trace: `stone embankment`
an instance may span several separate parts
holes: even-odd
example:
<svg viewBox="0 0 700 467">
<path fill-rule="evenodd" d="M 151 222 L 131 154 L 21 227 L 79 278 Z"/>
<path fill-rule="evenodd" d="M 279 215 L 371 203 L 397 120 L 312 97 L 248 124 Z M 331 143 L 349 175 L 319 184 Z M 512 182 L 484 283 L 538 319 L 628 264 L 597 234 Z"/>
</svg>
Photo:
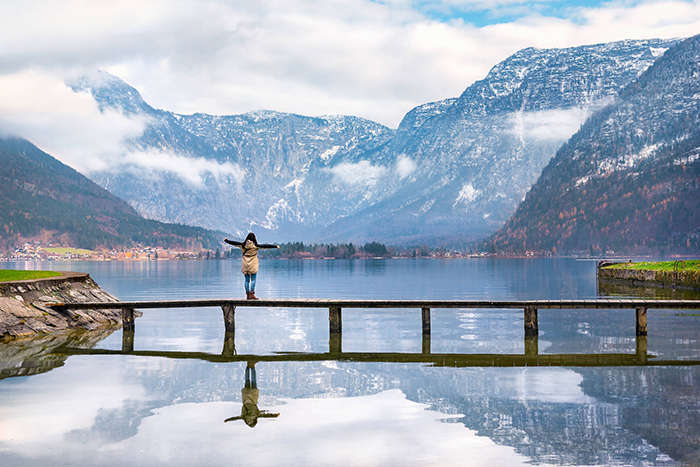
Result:
<svg viewBox="0 0 700 467">
<path fill-rule="evenodd" d="M 68 310 L 60 312 L 47 307 L 47 303 L 59 302 L 120 301 L 103 290 L 85 273 L 63 272 L 61 276 L 49 278 L 23 281 L 0 282 L 0 340 L 72 329 L 91 329 L 121 323 L 121 310 Z"/>
<path fill-rule="evenodd" d="M 598 279 L 612 281 L 621 281 L 638 285 L 651 285 L 667 287 L 678 287 L 700 289 L 700 271 L 694 270 L 668 270 L 636 269 L 624 267 L 624 263 L 620 264 L 608 264 L 602 263 L 597 269 Z"/>
</svg>

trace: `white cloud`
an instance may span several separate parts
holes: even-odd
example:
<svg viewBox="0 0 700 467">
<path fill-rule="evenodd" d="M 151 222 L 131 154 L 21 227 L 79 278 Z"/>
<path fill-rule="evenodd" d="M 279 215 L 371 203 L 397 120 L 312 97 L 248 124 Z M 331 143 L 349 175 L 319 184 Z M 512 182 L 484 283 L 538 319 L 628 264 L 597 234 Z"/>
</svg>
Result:
<svg viewBox="0 0 700 467">
<path fill-rule="evenodd" d="M 264 0 L 256 2 L 237 2 L 181 0 L 144 2 L 125 0 L 110 2 L 37 0 L 30 2 L 0 2 L 0 18 L 12 18 L 0 27 L 0 73 L 11 74 L 33 67 L 92 70 L 99 68 L 112 72 L 138 88 L 150 104 L 180 113 L 203 112 L 229 115 L 263 108 L 309 115 L 344 114 L 363 116 L 393 126 L 415 105 L 459 95 L 471 82 L 483 78 L 493 65 L 524 46 L 561 47 L 633 38 L 690 36 L 700 31 L 700 1 L 656 1 L 613 3 L 591 8 L 570 8 L 565 18 L 547 17 L 536 11 L 511 22 L 478 27 L 459 19 L 440 21 L 426 17 L 408 1 L 376 2 L 368 0 L 345 0 L 334 2 L 316 2 L 309 0 Z M 512 3 L 508 0 L 468 2 L 434 1 L 435 7 L 496 8 Z"/>
<path fill-rule="evenodd" d="M 66 86 L 62 77 L 31 70 L 9 75 L 0 75 L 0 136 L 19 136 L 27 139 L 46 152 L 79 171 L 88 174 L 118 165 L 131 166 L 133 170 L 156 172 L 169 172 L 191 184 L 198 185 L 203 183 L 206 174 L 210 174 L 220 181 L 227 177 L 231 177 L 236 185 L 240 186 L 244 172 L 237 164 L 219 162 L 202 158 L 195 158 L 154 150 L 143 152 L 130 150 L 127 140 L 140 136 L 151 119 L 141 116 L 127 116 L 115 110 L 107 109 L 102 113 L 89 93 L 76 93 Z"/>
<path fill-rule="evenodd" d="M 145 117 L 129 117 L 112 110 L 100 111 L 92 96 L 86 93 L 75 93 L 63 83 L 63 78 L 38 71 L 25 71 L 16 74 L 0 76 L 0 135 L 24 137 L 48 153 L 79 171 L 88 172 L 105 168 L 115 157 L 123 152 L 123 143 L 125 139 L 139 136 L 148 122 Z"/>
<path fill-rule="evenodd" d="M 398 174 L 400 179 L 403 179 L 407 177 L 415 171 L 417 167 L 415 162 L 407 156 L 403 155 L 397 160 L 396 167 L 396 171 Z"/>
<path fill-rule="evenodd" d="M 381 166 L 374 166 L 368 161 L 364 160 L 357 163 L 341 163 L 332 168 L 325 170 L 331 173 L 334 177 L 347 184 L 355 184 L 376 182 L 377 179 L 385 175 L 387 171 L 387 169 Z"/>
<path fill-rule="evenodd" d="M 125 153 L 123 157 L 114 161 L 124 165 L 130 166 L 136 170 L 143 171 L 149 171 L 155 176 L 162 172 L 168 172 L 193 185 L 200 185 L 204 183 L 206 175 L 210 174 L 219 182 L 226 180 L 234 182 L 240 189 L 245 171 L 237 165 L 229 162 L 221 163 L 213 160 L 172 154 L 164 151 L 150 150 L 145 152 L 134 151 Z"/>
<path fill-rule="evenodd" d="M 508 132 L 519 138 L 523 142 L 530 140 L 555 141 L 566 141 L 574 134 L 592 113 L 592 109 L 576 108 L 561 110 L 552 110 L 536 112 L 519 112 L 515 113 L 510 116 L 510 128 Z"/>
</svg>

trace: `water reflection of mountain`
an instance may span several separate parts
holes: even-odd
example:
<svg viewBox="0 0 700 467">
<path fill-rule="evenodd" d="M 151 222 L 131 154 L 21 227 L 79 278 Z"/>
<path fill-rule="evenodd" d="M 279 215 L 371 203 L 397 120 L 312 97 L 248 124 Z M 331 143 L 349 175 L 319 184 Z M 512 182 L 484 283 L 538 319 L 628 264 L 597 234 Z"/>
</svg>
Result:
<svg viewBox="0 0 700 467">
<path fill-rule="evenodd" d="M 658 368 L 614 368 L 582 369 L 576 370 L 584 376 L 582 386 L 585 392 L 603 402 L 617 406 L 621 414 L 620 421 L 621 426 L 630 431 L 638 434 L 652 444 L 658 446 L 674 459 L 696 464 L 700 459 L 700 400 L 697 381 L 700 376 L 696 368 L 690 367 L 671 368 L 660 367 Z"/>
<path fill-rule="evenodd" d="M 257 365 L 261 407 L 284 413 L 284 398 L 343 397 L 370 395 L 391 389 L 399 389 L 412 401 L 427 404 L 441 413 L 465 415 L 456 421 L 499 444 L 510 446 L 536 463 L 662 465 L 693 455 L 693 443 L 700 435 L 698 419 L 699 389 L 693 382 L 700 376 L 697 367 L 667 368 L 590 368 L 573 370 L 565 368 L 438 368 L 412 364 L 366 363 L 325 362 L 262 362 Z M 131 376 L 146 390 L 147 397 L 138 401 L 130 401 L 121 407 L 102 411 L 90 429 L 73 431 L 69 436 L 83 441 L 93 439 L 115 442 L 135 435 L 142 420 L 158 408 L 176 404 L 221 401 L 240 401 L 240 388 L 244 380 L 244 363 L 217 364 L 145 358 L 143 364 L 129 365 L 134 369 Z"/>
</svg>

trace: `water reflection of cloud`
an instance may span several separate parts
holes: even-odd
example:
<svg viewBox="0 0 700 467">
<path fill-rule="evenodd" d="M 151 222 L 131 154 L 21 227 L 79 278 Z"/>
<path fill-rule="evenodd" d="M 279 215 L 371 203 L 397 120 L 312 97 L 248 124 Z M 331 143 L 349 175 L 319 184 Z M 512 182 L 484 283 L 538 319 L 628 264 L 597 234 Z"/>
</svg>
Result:
<svg viewBox="0 0 700 467">
<path fill-rule="evenodd" d="M 459 415 L 447 415 L 428 409 L 427 405 L 411 401 L 399 390 L 390 390 L 375 395 L 343 398 L 290 399 L 273 410 L 281 413 L 279 418 L 265 420 L 252 429 L 242 424 L 223 423 L 226 417 L 240 412 L 240 403 L 228 402 L 182 403 L 154 409 L 151 416 L 142 419 L 132 437 L 70 436 L 78 430 L 89 430 L 101 411 L 126 404 L 131 400 L 147 400 L 142 390 L 121 380 L 119 372 L 101 371 L 92 365 L 81 366 L 78 359 L 71 359 L 77 364 L 65 369 L 72 377 L 53 378 L 51 373 L 41 385 L 33 378 L 30 393 L 16 386 L 1 396 L 0 421 L 0 452 L 11 454 L 12 465 L 25 465 L 61 463 L 85 463 L 91 465 L 268 465 L 447 465 L 502 466 L 525 465 L 529 459 L 518 454 L 510 447 L 497 445 L 487 437 L 479 436 L 460 423 L 445 423 L 446 419 L 458 420 Z M 40 397 L 44 402 L 37 405 L 35 394 L 56 392 L 56 399 Z M 95 382 L 94 386 L 72 385 L 73 377 Z M 96 378 L 85 377 L 81 372 L 105 373 Z M 112 428 L 119 431 L 119 423 Z"/>
<path fill-rule="evenodd" d="M 91 359 L 89 365 L 82 364 L 88 359 L 75 357 L 67 361 L 60 373 L 53 372 L 15 380 L 11 384 L 0 386 L 0 451 L 4 450 L 3 444 L 13 445 L 13 450 L 27 454 L 48 454 L 62 451 L 63 436 L 73 430 L 90 428 L 100 410 L 107 410 L 121 407 L 127 399 L 145 399 L 145 391 L 141 386 L 125 382 L 122 374 L 100 361 L 110 357 Z"/>
<path fill-rule="evenodd" d="M 129 457 L 129 453 L 141 453 L 144 464 L 163 463 L 181 465 L 224 464 L 234 460 L 237 465 L 498 465 L 525 465 L 528 459 L 517 454 L 509 447 L 500 446 L 457 423 L 445 423 L 441 421 L 452 416 L 428 410 L 426 405 L 410 401 L 397 389 L 370 396 L 338 398 L 295 399 L 275 408 L 281 417 L 258 424 L 253 431 L 242 424 L 236 425 L 222 424 L 224 416 L 240 412 L 240 404 L 221 402 L 201 404 L 180 404 L 157 410 L 154 416 L 144 420 L 136 436 L 110 447 L 108 455 Z"/>
</svg>

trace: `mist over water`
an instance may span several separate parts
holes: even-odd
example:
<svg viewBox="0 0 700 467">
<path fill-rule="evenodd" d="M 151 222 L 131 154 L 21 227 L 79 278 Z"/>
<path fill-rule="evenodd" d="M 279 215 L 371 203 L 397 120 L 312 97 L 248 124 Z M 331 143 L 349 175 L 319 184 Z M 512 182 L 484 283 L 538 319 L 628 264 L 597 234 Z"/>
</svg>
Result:
<svg viewBox="0 0 700 467">
<path fill-rule="evenodd" d="M 283 352 L 325 353 L 329 351 L 328 309 L 238 308 L 236 312 L 235 353 L 261 356 L 254 366 L 258 410 L 279 416 L 259 417 L 252 429 L 242 418 L 251 396 L 245 362 L 222 362 L 129 355 L 81 355 L 52 358 L 43 373 L 0 379 L 0 453 L 4 465 L 521 465 L 678 465 L 698 459 L 700 428 L 700 370 L 698 366 L 566 367 L 458 368 L 403 362 L 322 360 L 316 361 L 264 361 Z M 314 261 L 263 260 L 258 277 L 257 296 L 271 298 L 425 299 L 513 300 L 597 298 L 595 262 L 569 259 L 418 260 Z M 73 270 L 88 272 L 105 290 L 124 300 L 239 298 L 244 296 L 239 260 L 224 261 L 90 262 L 29 264 L 17 263 L 2 267 Z M 539 354 L 635 354 L 634 310 L 539 310 Z M 431 353 L 522 355 L 525 350 L 522 310 L 437 310 L 432 310 Z M 136 321 L 134 351 L 223 353 L 225 337 L 221 308 L 146 310 Z M 343 310 L 342 352 L 422 353 L 420 310 Z M 700 317 L 663 310 L 649 310 L 648 352 L 651 360 L 700 360 Z M 121 351 L 121 330 L 103 339 L 71 345 Z M 10 351 L 0 345 L 0 359 Z"/>
</svg>

